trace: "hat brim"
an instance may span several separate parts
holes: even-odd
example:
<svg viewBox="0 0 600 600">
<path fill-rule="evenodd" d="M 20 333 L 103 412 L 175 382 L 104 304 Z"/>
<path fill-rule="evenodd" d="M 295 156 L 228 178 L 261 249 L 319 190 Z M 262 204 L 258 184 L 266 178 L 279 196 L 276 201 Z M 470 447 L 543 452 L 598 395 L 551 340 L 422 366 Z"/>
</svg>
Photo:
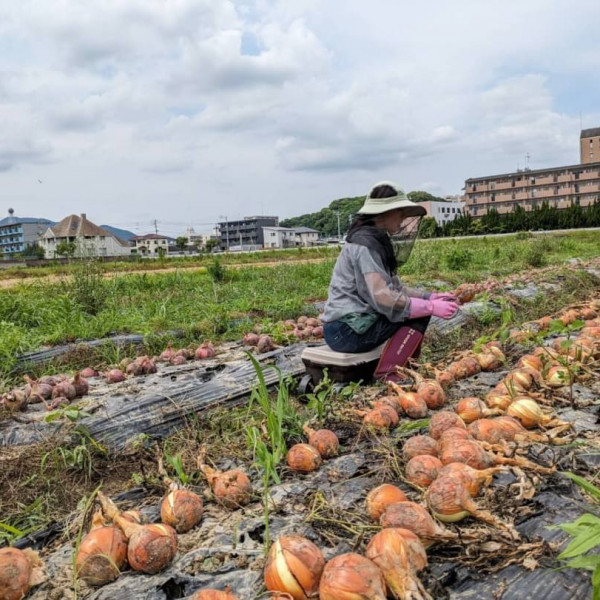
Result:
<svg viewBox="0 0 600 600">
<path fill-rule="evenodd" d="M 398 201 L 383 205 L 364 205 L 358 212 L 358 214 L 373 215 L 382 214 L 394 210 L 401 209 L 405 216 L 425 216 L 427 213 L 426 209 L 422 206 L 407 199 L 398 200 Z"/>
</svg>

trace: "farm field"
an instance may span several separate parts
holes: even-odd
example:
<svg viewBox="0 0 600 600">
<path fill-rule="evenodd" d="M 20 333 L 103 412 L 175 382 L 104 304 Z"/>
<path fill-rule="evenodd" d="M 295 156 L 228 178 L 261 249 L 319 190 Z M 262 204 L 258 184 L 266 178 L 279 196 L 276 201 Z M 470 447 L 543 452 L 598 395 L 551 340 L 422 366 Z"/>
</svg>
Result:
<svg viewBox="0 0 600 600">
<path fill-rule="evenodd" d="M 600 387 L 600 251 L 596 231 L 537 239 L 522 235 L 510 239 L 438 240 L 419 243 L 400 276 L 410 284 L 449 290 L 468 282 L 473 296 L 464 308 L 480 306 L 458 329 L 429 334 L 420 362 L 399 391 L 379 384 L 347 386 L 339 390 L 327 381 L 306 398 L 299 398 L 294 372 L 301 346 L 282 321 L 319 315 L 316 303 L 325 299 L 336 252 L 330 250 L 317 261 L 235 268 L 228 260 L 208 261 L 205 271 L 114 275 L 93 263 L 69 268 L 69 278 L 51 283 L 33 279 L 0 292 L 0 339 L 2 392 L 22 386 L 22 373 L 13 371 L 19 354 L 43 347 L 123 333 L 145 334 L 143 343 L 120 348 L 75 349 L 60 360 L 26 371 L 33 377 L 72 373 L 87 366 L 104 372 L 137 355 L 156 356 L 165 350 L 214 345 L 217 355 L 174 362 L 156 361 L 156 371 L 130 372 L 122 382 L 110 383 L 101 375 L 89 377 L 89 388 L 69 403 L 47 410 L 40 401 L 15 410 L 0 409 L 0 542 L 36 547 L 46 563 L 46 580 L 31 591 L 27 598 L 184 598 L 204 588 L 227 589 L 241 600 L 267 598 L 264 582 L 265 554 L 279 536 L 301 535 L 312 541 L 327 560 L 346 551 L 368 556 L 368 542 L 385 526 L 412 528 L 422 542 L 411 547 L 429 562 L 401 571 L 402 585 L 413 589 L 413 598 L 525 597 L 584 598 L 591 596 L 591 545 L 585 541 L 559 557 L 572 540 L 600 536 L 594 514 L 600 501 L 600 489 L 594 487 L 599 449 L 596 416 Z M 140 509 L 149 521 L 161 520 L 159 506 L 167 491 L 166 475 L 202 497 L 202 521 L 178 536 L 178 553 L 156 574 L 142 574 L 122 565 L 103 586 L 91 585 L 75 562 L 98 504 L 99 489 L 122 509 Z M 251 398 L 191 411 L 166 432 L 140 417 L 140 426 L 121 445 L 109 423 L 134 412 L 138 402 L 169 418 L 196 397 L 205 383 L 233 390 L 249 361 L 240 339 L 257 326 L 283 348 L 256 357 L 258 373 L 277 385 L 255 387 Z M 463 460 L 441 445 L 440 436 L 449 423 L 469 433 L 473 467 L 494 467 L 478 480 L 478 493 L 464 493 L 465 479 L 449 477 L 454 504 L 441 502 L 423 478 L 426 462 L 414 476 L 410 459 L 429 455 L 445 465 Z M 290 446 L 308 441 L 306 426 L 333 430 L 341 443 L 338 455 L 313 461 L 308 469 L 285 457 Z M 384 482 L 398 487 L 406 502 L 421 503 L 428 516 L 405 518 L 395 508 L 374 519 L 365 503 L 368 493 Z M 443 393 L 417 419 L 402 399 L 403 392 L 416 389 L 420 377 L 444 382 Z M 249 476 L 252 488 L 228 505 L 206 465 L 223 472 L 236 468 Z M 400 419 L 382 422 L 371 411 L 382 398 L 395 406 Z M 475 417 L 459 403 L 463 398 L 479 398 Z M 495 418 L 510 415 L 511 431 L 494 429 Z M 556 570 L 575 557 L 574 569 Z M 280 376 L 268 367 L 271 361 L 281 366 Z M 111 513 L 110 503 L 104 499 L 105 516 Z M 177 329 L 179 336 L 159 335 Z"/>
</svg>

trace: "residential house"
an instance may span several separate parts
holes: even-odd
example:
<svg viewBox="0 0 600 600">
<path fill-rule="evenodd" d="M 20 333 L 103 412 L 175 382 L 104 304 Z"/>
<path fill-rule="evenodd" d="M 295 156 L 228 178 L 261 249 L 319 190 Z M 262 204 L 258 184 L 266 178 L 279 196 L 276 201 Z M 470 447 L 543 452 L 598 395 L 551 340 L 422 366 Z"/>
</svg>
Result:
<svg viewBox="0 0 600 600">
<path fill-rule="evenodd" d="M 293 229 L 295 233 L 295 238 L 296 246 L 306 247 L 315 246 L 317 242 L 319 235 L 319 231 L 306 227 L 297 227 Z"/>
<path fill-rule="evenodd" d="M 174 245 L 174 239 L 167 236 L 154 233 L 134 237 L 131 240 L 137 253 L 143 256 L 158 256 L 161 252 L 161 248 L 164 253 L 169 253 L 169 248 Z"/>
<path fill-rule="evenodd" d="M 75 244 L 73 256 L 79 257 L 90 256 L 107 256 L 111 257 L 131 255 L 131 247 L 128 243 L 122 240 L 88 220 L 85 213 L 78 216 L 73 214 L 65 218 L 52 227 L 47 229 L 40 241 L 40 246 L 44 249 L 46 258 L 54 258 L 58 256 L 57 247 L 64 242 Z"/>
<path fill-rule="evenodd" d="M 263 243 L 263 247 L 269 249 L 296 247 L 296 236 L 295 229 L 274 226 L 262 227 L 264 241 Z"/>
</svg>

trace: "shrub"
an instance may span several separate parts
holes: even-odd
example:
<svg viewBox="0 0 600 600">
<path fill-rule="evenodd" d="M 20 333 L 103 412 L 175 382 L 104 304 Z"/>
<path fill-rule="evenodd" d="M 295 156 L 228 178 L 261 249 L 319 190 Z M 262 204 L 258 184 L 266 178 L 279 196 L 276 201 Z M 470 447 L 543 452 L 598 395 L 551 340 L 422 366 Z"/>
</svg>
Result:
<svg viewBox="0 0 600 600">
<path fill-rule="evenodd" d="M 526 264 L 532 267 L 540 267 L 544 266 L 547 262 L 546 257 L 546 252 L 541 242 L 536 242 L 529 247 L 526 251 L 524 257 Z"/>
<path fill-rule="evenodd" d="M 445 258 L 447 267 L 451 270 L 457 271 L 465 269 L 472 263 L 473 254 L 468 248 L 453 247 Z"/>
</svg>

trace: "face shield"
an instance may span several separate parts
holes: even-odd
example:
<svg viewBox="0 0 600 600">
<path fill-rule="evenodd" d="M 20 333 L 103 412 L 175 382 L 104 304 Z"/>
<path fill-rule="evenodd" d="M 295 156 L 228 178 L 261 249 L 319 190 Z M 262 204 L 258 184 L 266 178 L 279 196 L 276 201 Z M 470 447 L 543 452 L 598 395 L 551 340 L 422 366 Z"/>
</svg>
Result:
<svg viewBox="0 0 600 600">
<path fill-rule="evenodd" d="M 400 267 L 408 261 L 418 234 L 422 216 L 408 216 L 403 219 L 398 230 L 390 236 L 396 260 Z"/>
</svg>

